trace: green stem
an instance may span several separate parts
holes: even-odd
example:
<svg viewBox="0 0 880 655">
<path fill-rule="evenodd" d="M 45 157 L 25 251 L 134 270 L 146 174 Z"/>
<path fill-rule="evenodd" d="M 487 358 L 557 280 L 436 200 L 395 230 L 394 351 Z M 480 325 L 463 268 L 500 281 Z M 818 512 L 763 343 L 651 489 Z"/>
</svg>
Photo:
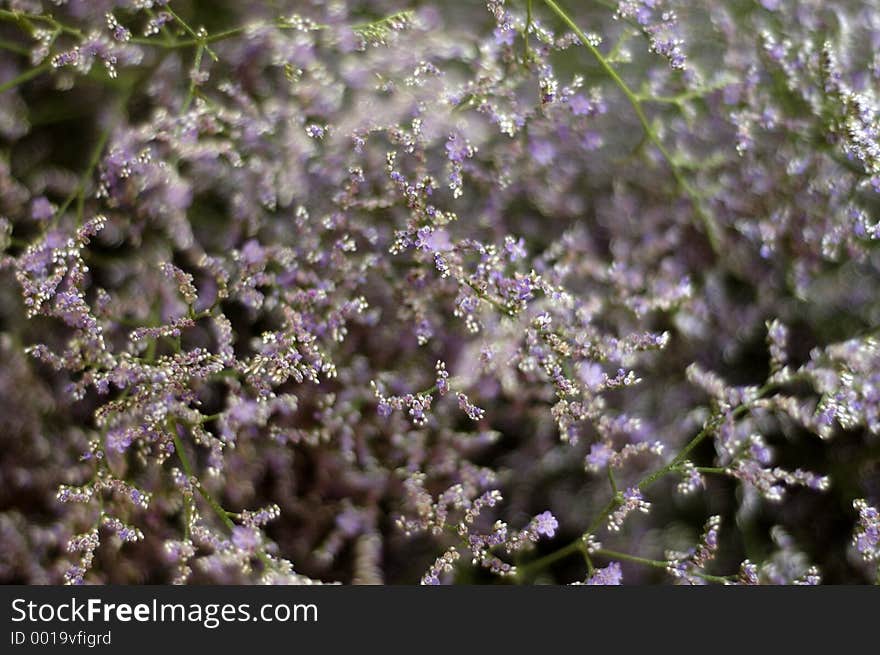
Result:
<svg viewBox="0 0 880 655">
<path fill-rule="evenodd" d="M 32 21 L 45 23 L 51 26 L 54 30 L 81 38 L 85 37 L 82 31 L 62 24 L 50 15 L 38 14 L 32 14 L 21 12 L 0 9 L 0 20 L 5 20 L 15 22 L 21 25 L 31 35 L 35 28 L 31 23 Z"/>
<path fill-rule="evenodd" d="M 86 188 L 92 175 L 97 167 L 101 156 L 112 132 L 112 125 L 102 131 L 91 153 L 87 167 L 81 176 L 77 187 L 65 200 L 55 213 L 53 223 L 57 223 L 74 200 L 77 202 L 77 226 L 81 225 L 83 216 Z M 134 90 L 134 84 L 123 92 L 119 98 L 118 102 L 121 112 Z"/>
<path fill-rule="evenodd" d="M 719 230 L 713 219 L 705 210 L 697 192 L 690 184 L 654 129 L 646 115 L 640 100 L 621 77 L 616 70 L 568 14 L 553 0 L 543 0 L 546 5 L 572 30 L 582 43 L 592 54 L 606 74 L 610 77 L 623 93 L 631 105 L 647 137 L 653 144 L 667 163 L 677 184 L 683 193 L 687 195 L 704 227 L 707 237 L 714 252 L 718 254 L 721 250 Z"/>
<path fill-rule="evenodd" d="M 708 421 L 701 431 L 667 464 L 644 478 L 637 484 L 637 488 L 641 490 L 648 487 L 658 480 L 677 468 L 695 448 L 714 432 L 716 425 L 713 421 Z"/>
<path fill-rule="evenodd" d="M 2 49 L 23 56 L 29 56 L 31 51 L 27 48 L 16 43 L 9 41 L 5 39 L 0 39 L 0 49 Z"/>
<path fill-rule="evenodd" d="M 190 461 L 184 450 L 182 441 L 177 433 L 177 425 L 174 418 L 170 418 L 169 423 L 175 448 L 184 470 L 194 487 L 211 508 L 220 521 L 231 531 L 236 527 L 231 517 L 236 515 L 225 510 L 207 489 L 195 477 Z M 273 563 L 269 555 L 262 548 L 254 553 L 267 570 L 272 567 Z M 185 519 L 188 525 L 190 518 L 185 508 Z"/>
<path fill-rule="evenodd" d="M 27 70 L 16 77 L 0 85 L 0 93 L 2 93 L 36 77 L 51 69 L 51 64 L 46 62 L 38 66 Z"/>
<path fill-rule="evenodd" d="M 609 52 L 606 59 L 609 63 L 618 61 L 621 51 L 626 44 L 634 34 L 632 31 L 625 29 L 620 36 L 615 44 Z M 642 99 L 640 93 L 638 98 Z"/>
<path fill-rule="evenodd" d="M 89 180 L 97 167 L 98 163 L 110 136 L 111 129 L 107 128 L 101 133 L 89 160 L 88 167 L 82 178 L 77 199 L 77 223 L 79 226 L 82 222 L 85 198 L 85 190 Z"/>
<path fill-rule="evenodd" d="M 695 467 L 695 470 L 700 473 L 707 474 L 715 474 L 724 475 L 728 474 L 728 469 L 723 467 Z"/>
<path fill-rule="evenodd" d="M 607 472 L 608 478 L 612 491 L 613 495 L 617 495 L 618 491 L 618 488 L 615 476 L 612 469 L 611 464 L 607 468 Z"/>
<path fill-rule="evenodd" d="M 206 48 L 205 44 L 200 42 L 197 47 L 191 72 L 191 78 L 188 93 L 181 110 L 183 114 L 188 110 L 196 94 L 197 80 L 201 67 L 202 58 Z"/>
<path fill-rule="evenodd" d="M 465 276 L 461 281 L 471 288 L 478 297 L 493 306 L 504 315 L 511 318 L 516 317 L 516 312 L 511 309 L 481 290 L 468 279 Z"/>
<path fill-rule="evenodd" d="M 715 83 L 686 91 L 674 96 L 659 96 L 644 92 L 636 93 L 636 97 L 642 102 L 661 104 L 672 104 L 680 107 L 691 100 L 704 97 L 709 94 L 723 88 L 732 82 L 728 77 Z"/>
<path fill-rule="evenodd" d="M 661 560 L 655 560 L 606 549 L 597 549 L 592 554 L 612 559 L 627 561 L 659 569 L 667 570 L 669 563 Z M 729 582 L 730 578 L 708 574 L 701 571 L 694 570 L 691 574 L 709 581 L 724 584 Z"/>
<path fill-rule="evenodd" d="M 218 57 L 211 48 L 207 46 L 209 35 L 198 32 L 193 28 L 176 13 L 171 9 L 170 5 L 166 5 L 164 10 L 168 12 L 175 20 L 193 39 L 196 44 L 206 52 L 215 61 L 219 61 Z"/>
<path fill-rule="evenodd" d="M 531 29 L 532 23 L 533 0 L 527 0 L 526 7 L 526 23 L 523 34 L 524 47 L 523 58 L 523 63 L 527 66 L 531 58 L 529 39 L 529 34 Z"/>
<path fill-rule="evenodd" d="M 184 449 L 182 441 L 177 432 L 177 423 L 172 417 L 169 421 L 169 425 L 174 445 L 182 466 L 189 480 L 193 483 L 195 488 L 212 509 L 217 516 L 231 531 L 235 526 L 228 514 L 216 500 L 196 479 L 189 459 Z"/>
<path fill-rule="evenodd" d="M 518 568 L 518 575 L 523 576 L 541 570 L 554 563 L 578 552 L 581 548 L 581 540 L 578 539 L 547 555 L 524 565 Z"/>
<path fill-rule="evenodd" d="M 544 557 L 524 565 L 519 569 L 521 576 L 539 570 L 552 563 L 576 552 L 583 547 L 583 540 L 587 537 L 594 534 L 611 513 L 622 502 L 620 493 L 615 493 L 600 511 L 580 537 L 558 550 Z M 706 439 L 713 434 L 718 425 L 717 420 L 709 419 L 697 435 L 691 439 L 673 459 L 664 466 L 641 479 L 635 486 L 640 490 L 647 488 L 671 472 L 677 471 L 680 465 L 686 460 L 688 455 Z M 774 383 L 769 383 L 758 389 L 754 400 L 760 399 L 781 385 Z M 753 401 L 741 404 L 731 411 L 731 417 L 736 418 L 749 411 Z M 714 472 L 712 467 L 706 467 L 707 472 Z"/>
<path fill-rule="evenodd" d="M 167 24 L 163 22 L 160 29 L 164 41 L 164 45 L 169 46 L 175 44 L 176 40 L 172 34 Z M 158 16 L 152 8 L 147 8 L 146 11 L 152 20 L 158 20 Z"/>
</svg>

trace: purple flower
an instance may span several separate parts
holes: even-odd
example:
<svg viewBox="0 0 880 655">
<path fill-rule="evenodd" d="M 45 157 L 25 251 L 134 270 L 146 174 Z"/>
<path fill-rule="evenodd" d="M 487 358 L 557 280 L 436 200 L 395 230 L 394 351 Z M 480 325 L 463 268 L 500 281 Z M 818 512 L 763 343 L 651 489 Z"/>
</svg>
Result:
<svg viewBox="0 0 880 655">
<path fill-rule="evenodd" d="M 230 408 L 227 414 L 229 420 L 235 424 L 240 425 L 245 425 L 254 422 L 257 418 L 259 414 L 259 406 L 257 402 L 250 400 L 243 400 Z"/>
<path fill-rule="evenodd" d="M 584 361 L 579 363 L 578 368 L 579 379 L 590 389 L 597 389 L 605 382 L 606 376 L 602 366 L 597 363 Z"/>
<path fill-rule="evenodd" d="M 247 265 L 256 267 L 262 265 L 266 260 L 266 250 L 257 240 L 251 239 L 245 243 L 241 250 L 242 261 Z"/>
<path fill-rule="evenodd" d="M 604 585 L 608 586 L 617 585 L 621 585 L 622 581 L 622 573 L 620 564 L 612 561 L 609 565 L 603 568 L 596 569 L 585 584 L 588 585 Z"/>
<path fill-rule="evenodd" d="M 535 162 L 542 166 L 547 166 L 552 163 L 557 152 L 556 148 L 550 141 L 543 139 L 533 139 L 529 145 L 529 151 Z"/>
<path fill-rule="evenodd" d="M 311 124 L 306 127 L 306 132 L 308 136 L 314 139 L 321 139 L 325 136 L 327 131 L 326 127 L 315 124 Z"/>
<path fill-rule="evenodd" d="M 868 505 L 866 501 L 860 499 L 853 502 L 855 509 L 859 511 L 859 517 L 857 527 L 853 537 L 853 542 L 857 550 L 866 561 L 872 562 L 880 559 L 880 513 L 875 507 Z"/>
<path fill-rule="evenodd" d="M 613 448 L 605 442 L 599 442 L 591 445 L 590 451 L 585 460 L 586 468 L 591 471 L 599 471 L 607 466 L 614 452 Z"/>
<path fill-rule="evenodd" d="M 558 528 L 558 522 L 554 515 L 549 511 L 545 511 L 534 518 L 535 525 L 535 529 L 537 533 L 551 538 L 555 536 L 556 529 Z"/>
<path fill-rule="evenodd" d="M 586 97 L 582 94 L 576 94 L 567 101 L 572 112 L 576 116 L 592 116 L 600 113 L 604 113 L 605 109 L 604 103 L 599 103 Z"/>
<path fill-rule="evenodd" d="M 463 137 L 456 133 L 452 133 L 449 137 L 446 143 L 446 151 L 449 161 L 460 164 L 469 158 L 473 156 L 474 152 L 472 147 Z"/>
<path fill-rule="evenodd" d="M 260 544 L 260 536 L 259 532 L 256 528 L 249 526 L 235 525 L 232 530 L 231 540 L 235 547 L 246 552 L 253 552 L 259 548 Z"/>
<path fill-rule="evenodd" d="M 55 212 L 55 208 L 45 196 L 41 196 L 34 198 L 31 204 L 31 217 L 36 221 L 45 221 L 51 219 Z"/>
<path fill-rule="evenodd" d="M 495 43 L 498 45 L 513 46 L 516 35 L 516 31 L 514 29 L 498 27 L 493 32 Z"/>
<path fill-rule="evenodd" d="M 392 413 L 393 409 L 392 409 L 391 405 L 384 401 L 380 401 L 377 405 L 377 413 L 380 417 L 385 418 L 389 417 Z"/>
</svg>

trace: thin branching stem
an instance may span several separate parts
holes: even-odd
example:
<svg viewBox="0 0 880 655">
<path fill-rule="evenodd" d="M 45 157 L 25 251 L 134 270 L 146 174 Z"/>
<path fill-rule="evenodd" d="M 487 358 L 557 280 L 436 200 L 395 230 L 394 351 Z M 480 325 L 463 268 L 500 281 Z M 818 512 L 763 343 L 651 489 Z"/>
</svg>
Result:
<svg viewBox="0 0 880 655">
<path fill-rule="evenodd" d="M 572 19 L 569 14 L 553 0 L 544 0 L 545 4 L 572 30 L 581 42 L 591 53 L 604 71 L 624 94 L 632 107 L 647 137 L 667 163 L 674 178 L 681 191 L 689 198 L 702 224 L 713 251 L 717 254 L 721 252 L 720 232 L 714 220 L 705 208 L 698 192 L 689 182 L 673 157 L 666 147 L 648 118 L 639 97 L 628 85 L 609 61 Z"/>
</svg>

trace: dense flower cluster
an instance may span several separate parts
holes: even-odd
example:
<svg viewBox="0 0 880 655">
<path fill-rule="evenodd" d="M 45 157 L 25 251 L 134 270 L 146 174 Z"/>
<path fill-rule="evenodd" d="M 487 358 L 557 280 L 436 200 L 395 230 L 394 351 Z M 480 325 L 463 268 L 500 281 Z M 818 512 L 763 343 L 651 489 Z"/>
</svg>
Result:
<svg viewBox="0 0 880 655">
<path fill-rule="evenodd" d="M 880 264 L 880 94 L 880 10 L 854 1 L 511 0 L 459 3 L 354 0 L 302 3 L 175 0 L 0 0 L 0 582 L 348 583 L 803 584 L 877 581 L 880 480 Z"/>
</svg>

